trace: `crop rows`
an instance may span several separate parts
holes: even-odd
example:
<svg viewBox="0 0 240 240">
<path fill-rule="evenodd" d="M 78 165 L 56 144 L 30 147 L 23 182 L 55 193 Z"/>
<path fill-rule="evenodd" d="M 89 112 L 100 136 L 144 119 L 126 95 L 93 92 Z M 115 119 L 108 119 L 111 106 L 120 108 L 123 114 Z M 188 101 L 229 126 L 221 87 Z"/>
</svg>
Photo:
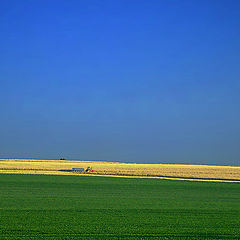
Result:
<svg viewBox="0 0 240 240">
<path fill-rule="evenodd" d="M 34 175 L 16 175 L 0 174 L 0 239 L 6 240 L 13 239 L 113 239 L 215 239 L 240 239 L 240 224 L 239 220 L 240 212 L 240 185 L 236 183 L 219 183 L 172 181 L 153 179 L 97 177 Z"/>
</svg>

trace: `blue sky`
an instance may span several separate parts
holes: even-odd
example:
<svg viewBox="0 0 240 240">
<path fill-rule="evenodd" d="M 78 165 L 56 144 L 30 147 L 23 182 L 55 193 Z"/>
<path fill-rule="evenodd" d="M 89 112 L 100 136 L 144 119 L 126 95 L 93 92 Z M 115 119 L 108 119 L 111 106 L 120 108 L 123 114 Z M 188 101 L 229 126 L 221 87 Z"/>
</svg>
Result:
<svg viewBox="0 0 240 240">
<path fill-rule="evenodd" d="M 0 141 L 0 158 L 27 158 L 56 159 L 63 157 L 70 159 L 100 159 L 116 161 L 135 162 L 190 163 L 240 165 L 240 66 L 240 2 L 236 0 L 162 0 L 73 1 L 35 1 L 31 0 L 15 1 L 2 0 L 0 10 Z"/>
</svg>

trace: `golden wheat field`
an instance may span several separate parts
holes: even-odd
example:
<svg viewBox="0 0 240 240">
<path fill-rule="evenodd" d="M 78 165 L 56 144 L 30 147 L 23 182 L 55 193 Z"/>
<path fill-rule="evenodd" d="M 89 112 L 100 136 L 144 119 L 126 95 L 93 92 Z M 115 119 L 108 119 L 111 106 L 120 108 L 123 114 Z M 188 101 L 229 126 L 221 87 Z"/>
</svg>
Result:
<svg viewBox="0 0 240 240">
<path fill-rule="evenodd" d="M 90 175 L 105 175 L 128 176 L 172 178 L 189 178 L 212 179 L 240 180 L 240 166 L 225 166 L 203 165 L 174 164 L 152 164 L 130 163 L 109 162 L 87 161 L 78 161 L 56 160 L 41 160 L 9 159 L 0 159 L 0 173 L 15 173 L 38 174 L 56 174 L 67 175 L 80 174 L 59 170 L 70 170 L 73 168 L 86 168 L 89 166 L 96 170 Z"/>
</svg>

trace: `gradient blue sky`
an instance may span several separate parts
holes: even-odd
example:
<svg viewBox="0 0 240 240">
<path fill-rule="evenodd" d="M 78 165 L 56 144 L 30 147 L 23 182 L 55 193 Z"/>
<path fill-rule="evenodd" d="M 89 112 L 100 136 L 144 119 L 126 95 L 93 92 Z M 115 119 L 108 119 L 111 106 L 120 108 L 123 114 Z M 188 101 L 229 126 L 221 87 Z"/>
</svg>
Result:
<svg viewBox="0 0 240 240">
<path fill-rule="evenodd" d="M 240 165 L 240 0 L 149 0 L 69 1 L 1 0 L 0 7 L 0 158 L 29 158 L 56 159 L 63 157 L 70 159 L 98 159 L 131 162 L 194 163 L 211 164 Z"/>
</svg>

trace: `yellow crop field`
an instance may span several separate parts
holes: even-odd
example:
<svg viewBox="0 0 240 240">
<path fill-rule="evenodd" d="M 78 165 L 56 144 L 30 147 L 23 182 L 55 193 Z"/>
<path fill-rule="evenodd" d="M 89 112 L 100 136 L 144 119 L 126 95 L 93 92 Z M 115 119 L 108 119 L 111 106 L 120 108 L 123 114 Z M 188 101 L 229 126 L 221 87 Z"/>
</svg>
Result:
<svg viewBox="0 0 240 240">
<path fill-rule="evenodd" d="M 106 175 L 127 176 L 150 177 L 173 178 L 187 178 L 212 179 L 240 180 L 240 166 L 225 166 L 203 165 L 174 164 L 152 164 L 130 163 L 109 162 L 87 161 L 78 161 L 56 160 L 39 160 L 9 159 L 0 159 L 0 173 L 15 173 L 38 174 L 56 174 L 67 175 L 80 174 L 59 170 L 70 170 L 73 168 L 86 168 L 89 166 L 96 170 L 90 175 Z"/>
</svg>

